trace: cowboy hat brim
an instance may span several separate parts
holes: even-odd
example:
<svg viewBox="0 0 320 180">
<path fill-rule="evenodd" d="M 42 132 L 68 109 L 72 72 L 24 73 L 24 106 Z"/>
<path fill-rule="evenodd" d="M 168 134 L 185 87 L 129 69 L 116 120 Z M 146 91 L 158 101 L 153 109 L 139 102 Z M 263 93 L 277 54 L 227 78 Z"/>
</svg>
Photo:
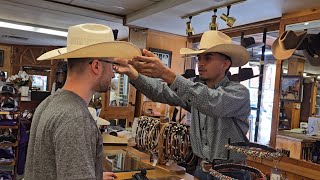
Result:
<svg viewBox="0 0 320 180">
<path fill-rule="evenodd" d="M 279 38 L 276 39 L 272 45 L 272 48 L 271 48 L 273 56 L 278 60 L 283 60 L 287 59 L 291 56 L 292 56 L 296 49 L 298 49 L 300 45 L 306 37 L 307 36 L 307 32 L 304 32 L 300 35 L 299 42 L 296 47 L 292 49 L 288 49 L 288 50 L 282 48 L 279 43 Z"/>
<path fill-rule="evenodd" d="M 96 121 L 97 119 L 97 125 L 110 125 L 110 122 L 100 117 L 97 117 Z"/>
<path fill-rule="evenodd" d="M 47 60 L 65 59 L 70 58 L 104 58 L 108 57 L 121 58 L 131 59 L 135 56 L 141 56 L 141 51 L 138 47 L 133 44 L 128 42 L 118 41 L 114 41 L 110 42 L 105 42 L 91 45 L 87 46 L 71 51 L 68 52 L 66 47 L 64 48 L 55 49 L 44 54 L 37 58 L 38 61 Z"/>
<path fill-rule="evenodd" d="M 291 55 L 292 57 L 292 55 L 296 49 L 293 49 L 285 50 L 281 48 L 279 42 L 279 38 L 277 38 L 274 42 L 271 48 L 273 56 L 278 60 L 283 60 L 288 59 Z M 298 45 L 297 47 L 299 47 Z"/>
<path fill-rule="evenodd" d="M 307 49 L 305 49 L 304 51 L 303 49 L 303 54 L 307 62 L 312 66 L 320 66 L 320 59 L 319 55 L 318 57 L 313 57 L 309 54 Z"/>
<path fill-rule="evenodd" d="M 181 48 L 180 53 L 181 54 L 191 55 L 195 55 L 199 54 L 204 53 L 216 52 L 224 54 L 230 57 L 232 62 L 232 67 L 240 67 L 246 64 L 248 61 L 250 57 L 250 56 L 246 49 L 243 47 L 239 45 L 233 44 L 219 44 L 221 45 L 217 45 L 206 50 L 193 50 L 189 48 Z"/>
<path fill-rule="evenodd" d="M 256 48 L 260 48 L 264 46 L 264 43 L 257 43 L 250 45 L 244 48 L 249 49 Z"/>
<path fill-rule="evenodd" d="M 232 81 L 240 82 L 251 79 L 257 77 L 262 76 L 260 75 L 256 75 L 249 77 L 239 77 L 239 74 L 234 74 L 236 75 L 231 75 L 229 79 Z"/>
</svg>

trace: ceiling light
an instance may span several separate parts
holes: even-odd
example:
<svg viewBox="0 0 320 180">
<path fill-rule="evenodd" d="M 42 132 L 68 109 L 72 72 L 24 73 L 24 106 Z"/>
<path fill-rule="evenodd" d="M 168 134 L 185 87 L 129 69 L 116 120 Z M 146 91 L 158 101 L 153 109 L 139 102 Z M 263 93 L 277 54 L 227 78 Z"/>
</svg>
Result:
<svg viewBox="0 0 320 180">
<path fill-rule="evenodd" d="M 309 25 L 309 22 L 305 22 L 304 25 Z"/>
<path fill-rule="evenodd" d="M 227 15 L 223 13 L 222 14 L 220 18 L 226 22 L 229 27 L 232 27 L 236 20 L 237 19 L 233 17 L 229 17 L 229 10 L 230 12 L 231 5 L 227 6 Z"/>
<path fill-rule="evenodd" d="M 52 35 L 59 36 L 67 37 L 68 32 L 64 31 L 55 30 L 46 28 L 36 27 L 27 25 L 23 25 L 12 23 L 11 23 L 0 21 L 0 27 L 6 28 L 19 30 L 33 32 L 39 33 Z"/>
<path fill-rule="evenodd" d="M 191 24 L 192 15 L 191 17 L 190 15 L 189 20 L 186 24 L 186 33 L 189 37 L 190 36 L 194 34 L 194 30 Z"/>
<path fill-rule="evenodd" d="M 115 8 L 123 10 L 126 8 L 119 6 L 112 6 Z"/>
<path fill-rule="evenodd" d="M 218 25 L 216 20 L 217 16 L 216 15 L 217 9 L 214 9 L 214 15 L 212 15 L 211 22 L 209 24 L 209 29 L 212 30 L 218 30 Z"/>
</svg>

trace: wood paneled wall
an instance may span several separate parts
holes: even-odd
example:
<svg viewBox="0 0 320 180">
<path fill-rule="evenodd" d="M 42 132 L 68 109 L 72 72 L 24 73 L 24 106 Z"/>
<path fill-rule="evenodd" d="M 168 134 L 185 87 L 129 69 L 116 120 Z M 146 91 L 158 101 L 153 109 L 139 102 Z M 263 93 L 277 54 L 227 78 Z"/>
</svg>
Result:
<svg viewBox="0 0 320 180">
<path fill-rule="evenodd" d="M 148 29 L 150 30 L 145 30 L 141 36 L 145 38 L 145 34 L 146 36 L 146 44 L 141 43 L 148 49 L 151 48 L 163 49 L 164 50 L 172 51 L 171 69 L 172 69 L 178 74 L 183 74 L 185 69 L 185 68 L 189 68 L 191 67 L 191 63 L 180 55 L 180 49 L 184 47 L 188 47 L 191 46 L 190 42 L 189 42 L 187 37 L 183 36 L 176 35 L 168 33 L 152 30 Z M 165 115 L 166 111 L 171 109 L 172 111 L 171 107 L 167 107 L 167 105 L 158 103 L 146 103 L 144 109 L 146 109 L 150 108 L 158 112 L 162 115 Z M 138 99 L 136 106 L 137 110 L 136 112 L 136 116 L 140 116 L 142 112 L 143 101 L 144 97 L 143 95 L 137 95 L 137 101 Z M 142 103 L 138 103 L 139 100 Z"/>
<path fill-rule="evenodd" d="M 12 46 L 8 45 L 0 44 L 0 50 L 3 50 L 4 52 L 4 62 L 3 67 L 0 67 L 0 71 L 4 71 L 8 72 L 8 76 L 12 75 L 11 74 L 11 61 L 10 63 L 11 56 Z"/>
</svg>

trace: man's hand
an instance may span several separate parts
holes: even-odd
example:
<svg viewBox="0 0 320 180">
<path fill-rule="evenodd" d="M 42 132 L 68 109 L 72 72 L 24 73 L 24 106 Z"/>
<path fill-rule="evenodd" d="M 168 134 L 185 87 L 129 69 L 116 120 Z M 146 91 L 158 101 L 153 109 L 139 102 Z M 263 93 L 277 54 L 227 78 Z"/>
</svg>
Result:
<svg viewBox="0 0 320 180">
<path fill-rule="evenodd" d="M 143 51 L 144 56 L 137 56 L 132 59 L 134 60 L 129 61 L 129 65 L 130 64 L 140 73 L 150 77 L 156 78 L 160 78 L 162 79 L 169 84 L 173 83 L 174 79 L 175 79 L 176 75 L 172 70 L 165 65 L 163 63 L 156 55 L 149 51 L 145 49 Z"/>
<path fill-rule="evenodd" d="M 121 74 L 125 74 L 130 78 L 128 79 L 134 80 L 138 77 L 139 73 L 129 64 L 128 65 L 128 60 L 126 59 L 118 59 L 120 58 L 116 59 L 116 61 L 118 64 L 113 65 L 113 69 L 118 73 Z"/>
<path fill-rule="evenodd" d="M 103 180 L 114 180 L 114 179 L 118 177 L 114 174 L 116 173 L 110 172 L 103 172 Z"/>
</svg>

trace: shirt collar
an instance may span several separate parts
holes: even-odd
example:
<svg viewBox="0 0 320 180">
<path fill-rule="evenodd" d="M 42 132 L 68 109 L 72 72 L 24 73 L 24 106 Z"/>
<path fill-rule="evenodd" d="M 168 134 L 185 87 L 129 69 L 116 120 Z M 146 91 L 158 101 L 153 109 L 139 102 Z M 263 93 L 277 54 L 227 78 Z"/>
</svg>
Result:
<svg viewBox="0 0 320 180">
<path fill-rule="evenodd" d="M 221 81 L 214 85 L 213 89 L 216 89 L 221 86 L 224 86 L 230 81 L 228 77 L 226 75 Z"/>
</svg>

